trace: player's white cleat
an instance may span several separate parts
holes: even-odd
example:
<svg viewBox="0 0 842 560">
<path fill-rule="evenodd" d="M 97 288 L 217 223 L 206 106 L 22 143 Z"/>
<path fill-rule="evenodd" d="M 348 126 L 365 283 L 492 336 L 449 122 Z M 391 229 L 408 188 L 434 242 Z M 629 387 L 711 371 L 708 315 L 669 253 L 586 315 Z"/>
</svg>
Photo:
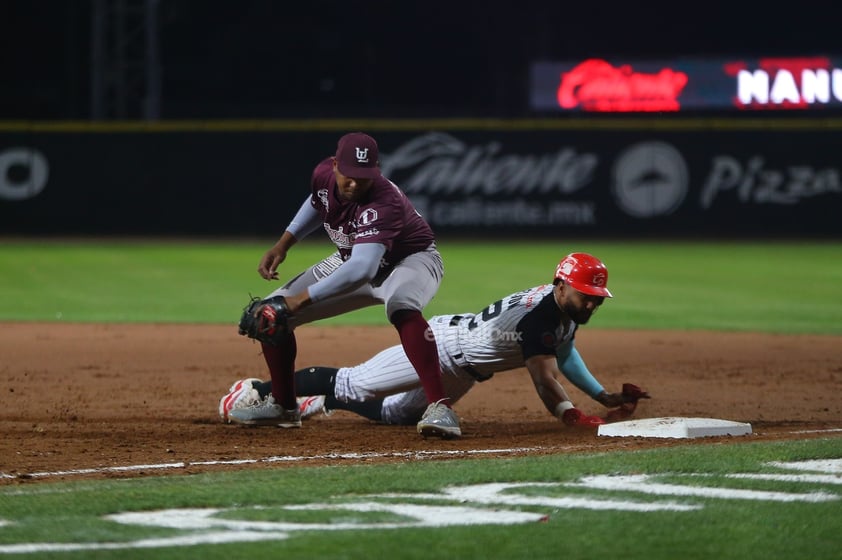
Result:
<svg viewBox="0 0 842 560">
<path fill-rule="evenodd" d="M 235 409 L 230 411 L 228 415 L 230 421 L 235 423 L 252 426 L 277 426 L 285 428 L 301 428 L 301 413 L 299 407 L 291 410 L 286 410 L 277 404 L 273 396 L 269 395 L 266 399 L 260 401 L 253 405 Z"/>
<path fill-rule="evenodd" d="M 262 382 L 257 378 L 248 378 L 237 381 L 230 387 L 229 392 L 220 399 L 218 410 L 219 415 L 223 422 L 227 423 L 231 421 L 229 417 L 232 410 L 239 408 L 243 408 L 255 405 L 261 401 L 261 397 L 253 384 Z"/>
<path fill-rule="evenodd" d="M 327 415 L 331 413 L 324 408 L 325 400 L 325 395 L 316 395 L 318 396 L 299 397 L 297 400 L 302 420 L 309 418 L 319 413 Z"/>
<path fill-rule="evenodd" d="M 417 430 L 423 437 L 432 436 L 438 436 L 444 439 L 448 439 L 461 436 L 461 430 L 459 420 L 454 411 L 440 401 L 429 404 L 417 426 Z"/>
</svg>

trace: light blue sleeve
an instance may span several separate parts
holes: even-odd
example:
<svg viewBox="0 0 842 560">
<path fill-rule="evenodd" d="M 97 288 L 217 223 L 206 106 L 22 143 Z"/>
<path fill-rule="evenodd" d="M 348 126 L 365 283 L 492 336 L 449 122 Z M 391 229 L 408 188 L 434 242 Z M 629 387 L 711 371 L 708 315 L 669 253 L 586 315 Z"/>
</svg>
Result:
<svg viewBox="0 0 842 560">
<path fill-rule="evenodd" d="M 588 369 L 577 349 L 576 348 L 572 339 L 560 346 L 557 352 L 557 362 L 560 370 L 568 380 L 581 390 L 593 398 L 604 390 L 603 386 L 598 382 Z"/>
<path fill-rule="evenodd" d="M 372 280 L 376 275 L 379 269 L 381 260 L 386 251 L 385 245 L 374 243 L 366 243 L 362 244 L 354 244 L 349 259 L 341 264 L 331 275 L 310 286 L 308 290 L 310 298 L 314 302 L 324 299 L 330 296 L 342 294 L 351 291 Z"/>
<path fill-rule="evenodd" d="M 322 218 L 310 202 L 310 197 L 308 196 L 295 215 L 286 229 L 299 241 L 314 231 L 323 224 Z"/>
</svg>

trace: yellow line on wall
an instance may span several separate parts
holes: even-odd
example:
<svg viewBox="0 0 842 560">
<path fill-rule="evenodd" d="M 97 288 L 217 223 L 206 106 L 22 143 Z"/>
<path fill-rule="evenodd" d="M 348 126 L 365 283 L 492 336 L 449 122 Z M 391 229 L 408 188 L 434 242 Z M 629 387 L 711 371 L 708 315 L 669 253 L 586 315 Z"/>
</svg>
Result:
<svg viewBox="0 0 842 560">
<path fill-rule="evenodd" d="M 359 119 L 293 119 L 120 121 L 0 121 L 0 132 L 35 133 L 166 133 L 197 132 L 328 132 L 359 130 L 376 132 L 445 130 L 452 131 L 475 131 L 560 130 L 583 131 L 609 130 L 620 131 L 650 130 L 667 131 L 797 131 L 842 130 L 842 118 L 679 118 L 665 117 L 595 118 L 563 119 Z"/>
</svg>

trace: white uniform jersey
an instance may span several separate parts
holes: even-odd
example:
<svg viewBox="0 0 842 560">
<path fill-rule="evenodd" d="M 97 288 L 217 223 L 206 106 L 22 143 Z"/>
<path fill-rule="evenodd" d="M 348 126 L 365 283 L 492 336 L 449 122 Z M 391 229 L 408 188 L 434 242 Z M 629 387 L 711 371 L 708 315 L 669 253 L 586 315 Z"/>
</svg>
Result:
<svg viewBox="0 0 842 560">
<path fill-rule="evenodd" d="M 487 380 L 495 373 L 523 367 L 527 358 L 537 355 L 555 355 L 559 346 L 573 338 L 578 325 L 563 315 L 554 298 L 552 285 L 542 285 L 511 294 L 493 303 L 478 313 L 435 316 L 428 320 L 437 344 L 445 391 L 453 403 L 465 394 L 475 382 Z M 381 416 L 385 423 L 402 424 L 416 422 L 428 404 L 417 374 L 399 344 L 385 350 L 363 363 L 353 367 L 340 368 L 336 377 L 335 397 L 344 402 L 385 397 Z"/>
<path fill-rule="evenodd" d="M 494 302 L 477 314 L 467 314 L 433 317 L 430 322 L 435 334 L 443 368 L 455 366 L 464 369 L 478 380 L 484 381 L 497 372 L 523 367 L 526 359 L 536 355 L 554 355 L 559 345 L 573 338 L 577 325 L 569 319 L 564 323 L 564 317 L 553 296 L 553 285 L 543 285 L 511 294 Z M 448 358 L 453 364 L 445 363 Z"/>
</svg>

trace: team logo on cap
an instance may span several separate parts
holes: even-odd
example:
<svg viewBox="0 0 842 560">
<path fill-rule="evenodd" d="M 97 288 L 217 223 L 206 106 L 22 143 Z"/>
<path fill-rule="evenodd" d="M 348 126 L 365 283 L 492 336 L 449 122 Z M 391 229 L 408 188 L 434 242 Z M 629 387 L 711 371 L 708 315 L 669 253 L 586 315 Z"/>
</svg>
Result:
<svg viewBox="0 0 842 560">
<path fill-rule="evenodd" d="M 606 282 L 606 278 L 604 273 L 597 273 L 593 275 L 591 284 L 594 286 L 600 287 L 604 286 Z"/>
<path fill-rule="evenodd" d="M 368 163 L 368 152 L 369 148 L 363 148 L 355 147 L 356 157 L 358 163 Z"/>
<path fill-rule="evenodd" d="M 566 258 L 559 264 L 557 274 L 561 274 L 565 276 L 569 276 L 572 271 L 573 267 L 577 264 L 577 261 L 571 257 Z"/>
</svg>

